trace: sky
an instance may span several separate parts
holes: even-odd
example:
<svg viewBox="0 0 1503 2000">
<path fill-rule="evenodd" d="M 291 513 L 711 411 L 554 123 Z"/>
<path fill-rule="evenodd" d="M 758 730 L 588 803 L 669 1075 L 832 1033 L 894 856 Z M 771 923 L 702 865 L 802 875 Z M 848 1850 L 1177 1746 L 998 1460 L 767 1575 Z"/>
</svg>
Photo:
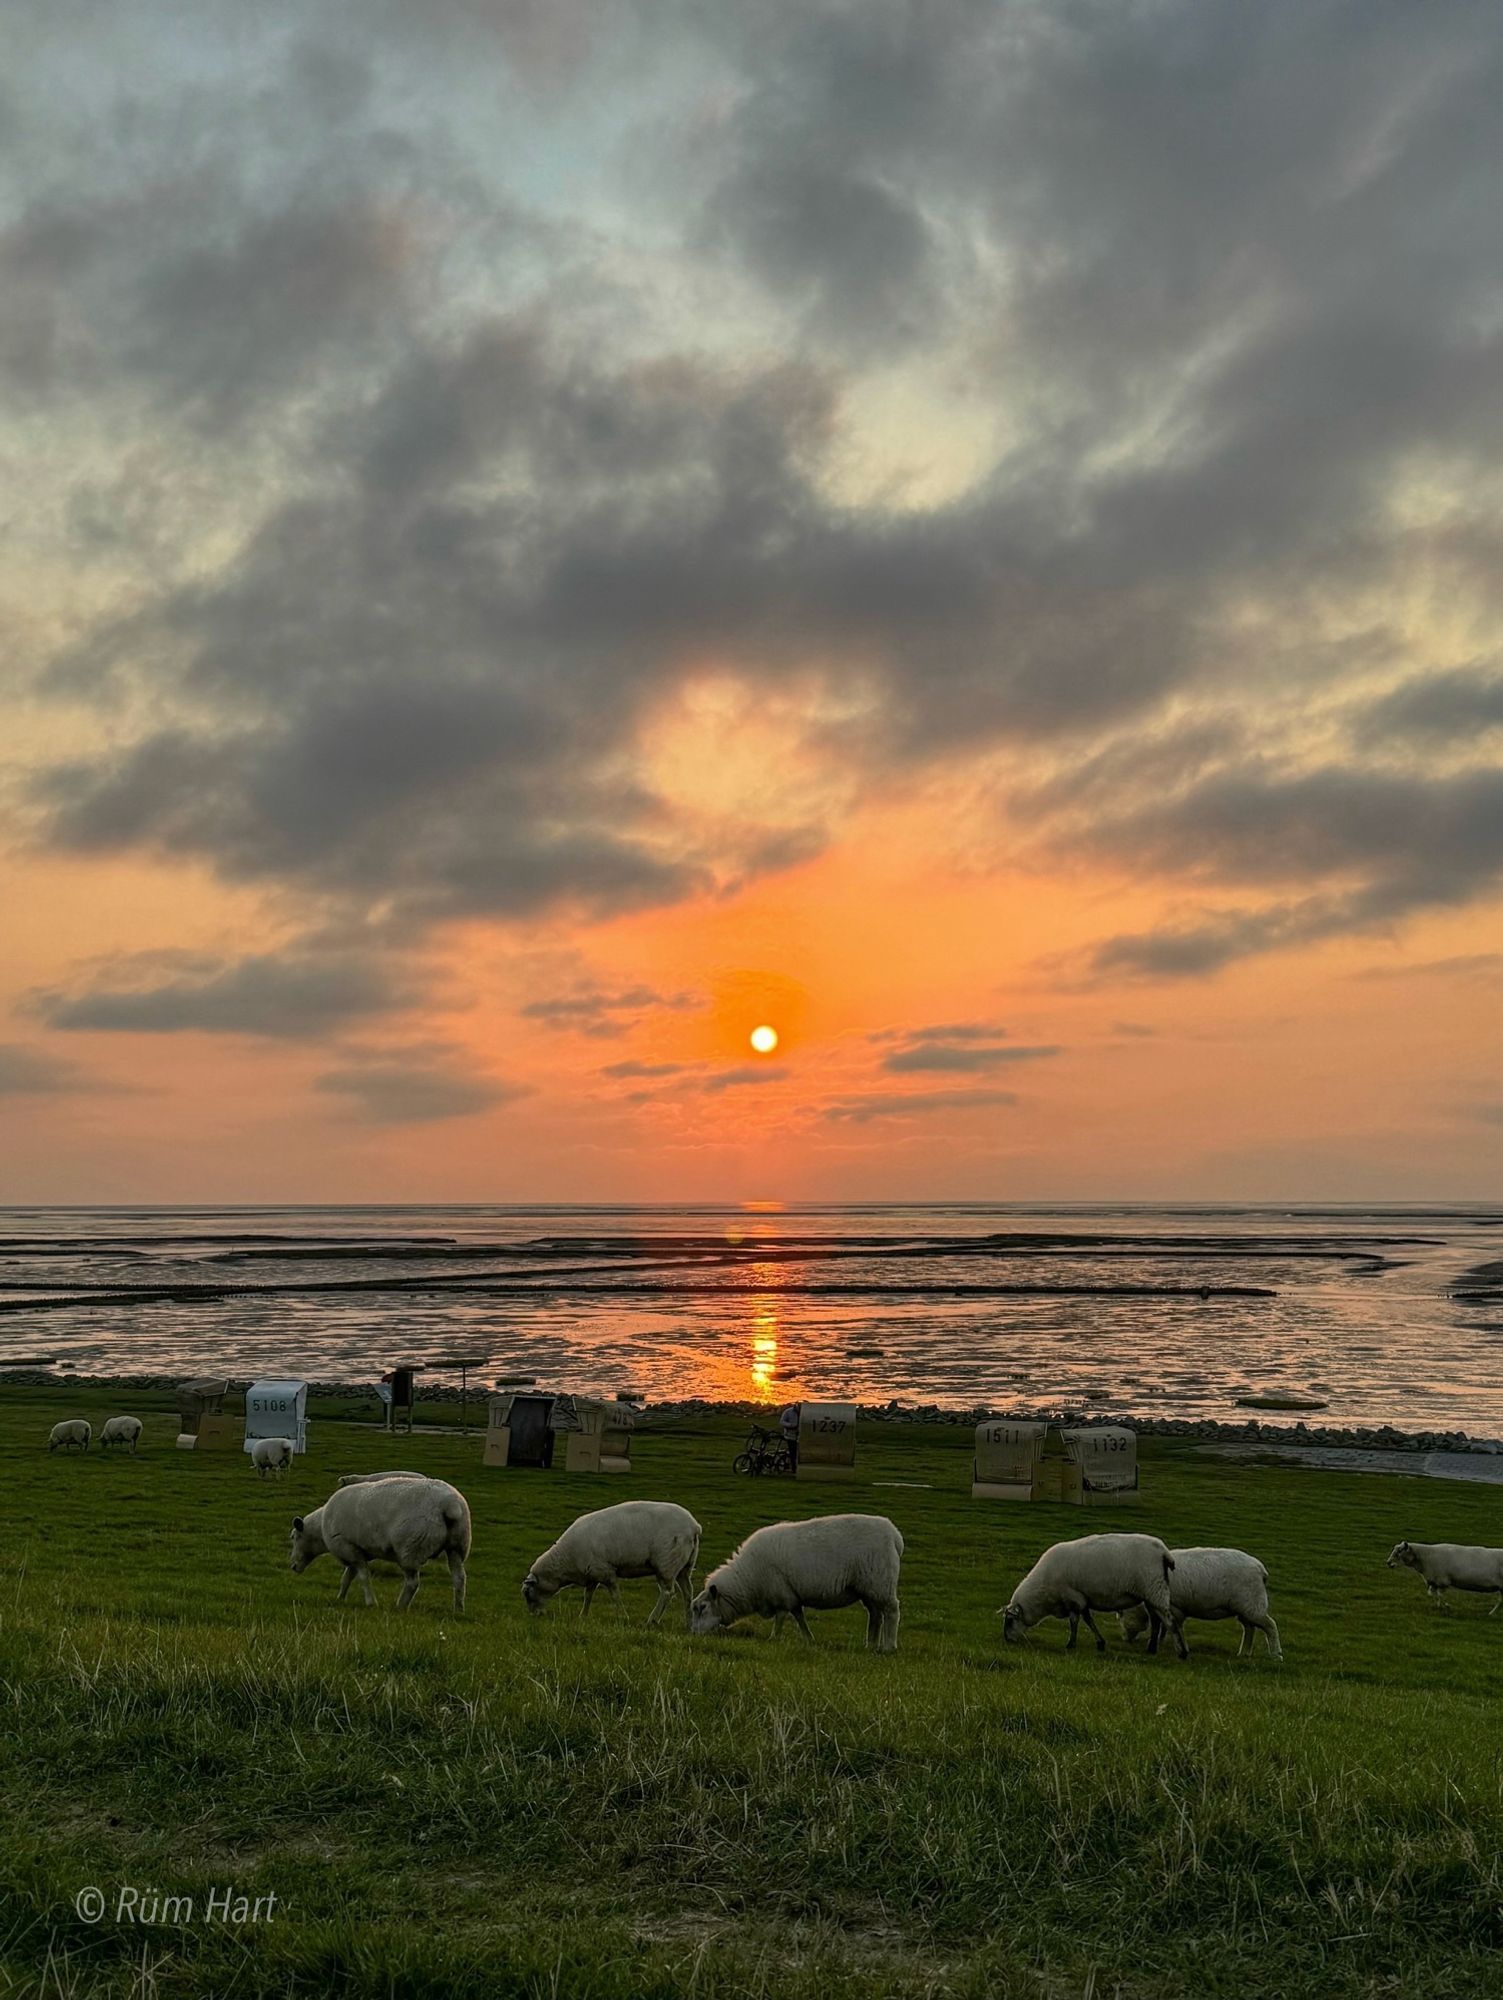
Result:
<svg viewBox="0 0 1503 2000">
<path fill-rule="evenodd" d="M 1491 0 L 737 0 L 257 0 L 14 0 L 0 114 L 0 1201 L 1496 1200 L 1503 1188 L 1503 143 L 1503 14 Z"/>
</svg>

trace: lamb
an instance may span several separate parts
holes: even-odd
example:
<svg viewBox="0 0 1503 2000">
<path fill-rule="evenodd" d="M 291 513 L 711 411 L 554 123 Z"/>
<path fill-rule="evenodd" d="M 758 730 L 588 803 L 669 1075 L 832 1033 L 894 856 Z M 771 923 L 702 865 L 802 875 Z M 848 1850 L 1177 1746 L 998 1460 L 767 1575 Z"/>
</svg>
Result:
<svg viewBox="0 0 1503 2000">
<path fill-rule="evenodd" d="M 1048 1616 L 1069 1620 L 1067 1650 L 1075 1647 L 1082 1618 L 1095 1639 L 1098 1652 L 1106 1651 L 1105 1642 L 1092 1617 L 1093 1611 L 1121 1611 L 1145 1606 L 1150 1620 L 1149 1654 L 1156 1653 L 1162 1630 L 1172 1625 L 1169 1579 L 1175 1563 L 1166 1545 L 1156 1537 L 1135 1533 L 1104 1533 L 1055 1544 L 1044 1553 L 1016 1588 L 1003 1611 L 1005 1640 L 1018 1643 L 1031 1627 Z M 1178 1629 L 1173 1632 L 1181 1658 L 1189 1651 Z"/>
<path fill-rule="evenodd" d="M 105 1422 L 99 1436 L 100 1450 L 116 1445 L 128 1446 L 134 1456 L 143 1428 L 142 1420 L 129 1415 L 112 1417 Z"/>
<path fill-rule="evenodd" d="M 1278 1628 L 1268 1609 L 1267 1572 L 1263 1564 L 1249 1554 L 1233 1548 L 1191 1547 L 1170 1550 L 1173 1566 L 1169 1582 L 1171 1628 L 1179 1639 L 1186 1619 L 1217 1620 L 1236 1617 L 1242 1626 L 1238 1655 L 1253 1652 L 1256 1632 L 1263 1631 L 1271 1658 L 1282 1659 Z M 1128 1643 L 1134 1642 L 1151 1625 L 1149 1613 L 1139 1606 L 1120 1614 L 1119 1623 Z"/>
<path fill-rule="evenodd" d="M 91 1426 L 86 1420 L 64 1420 L 53 1427 L 49 1441 L 49 1453 L 61 1447 L 71 1449 L 76 1447 L 88 1452 L 92 1433 Z"/>
<path fill-rule="evenodd" d="M 702 1527 L 687 1510 L 670 1502 L 628 1501 L 582 1515 L 533 1563 L 521 1587 L 529 1610 L 537 1614 L 562 1589 L 579 1585 L 584 1591 L 583 1613 L 588 1613 L 595 1591 L 603 1585 L 610 1593 L 619 1611 L 622 1606 L 617 1580 L 652 1577 L 658 1582 L 658 1599 L 646 1623 L 656 1625 L 677 1592 L 682 1598 L 687 1626 Z"/>
<path fill-rule="evenodd" d="M 279 1477 L 290 1467 L 293 1456 L 293 1444 L 290 1438 L 258 1438 L 250 1444 L 249 1455 L 252 1464 L 262 1479 L 269 1473 Z"/>
<path fill-rule="evenodd" d="M 337 1599 L 343 1602 L 353 1578 L 359 1578 L 367 1605 L 375 1604 L 368 1564 L 377 1558 L 393 1561 L 401 1568 L 405 1580 L 395 1608 L 406 1609 L 418 1591 L 422 1566 L 441 1555 L 447 1560 L 453 1584 L 453 1606 L 456 1613 L 464 1611 L 467 1557 L 471 1546 L 471 1517 L 465 1498 L 448 1483 L 427 1477 L 371 1480 L 340 1488 L 309 1516 L 294 1519 L 289 1562 L 298 1575 L 326 1551 L 345 1567 Z"/>
<path fill-rule="evenodd" d="M 867 1645 L 883 1653 L 896 1652 L 900 1612 L 898 1588 L 904 1541 L 897 1527 L 883 1516 L 843 1514 L 764 1526 L 748 1536 L 728 1561 L 712 1572 L 690 1609 L 690 1630 L 702 1636 L 722 1629 L 747 1616 L 774 1618 L 774 1639 L 779 1635 L 785 1617 L 791 1616 L 805 1640 L 813 1644 L 804 1609 L 841 1609 L 860 1602 L 867 1612 Z"/>
<path fill-rule="evenodd" d="M 1417 1571 L 1426 1583 L 1431 1600 L 1444 1607 L 1446 1589 L 1498 1593 L 1488 1615 L 1493 1615 L 1503 1603 L 1503 1550 L 1478 1546 L 1440 1543 L 1431 1544 L 1400 1541 L 1387 1558 L 1388 1568 L 1407 1566 Z"/>
</svg>

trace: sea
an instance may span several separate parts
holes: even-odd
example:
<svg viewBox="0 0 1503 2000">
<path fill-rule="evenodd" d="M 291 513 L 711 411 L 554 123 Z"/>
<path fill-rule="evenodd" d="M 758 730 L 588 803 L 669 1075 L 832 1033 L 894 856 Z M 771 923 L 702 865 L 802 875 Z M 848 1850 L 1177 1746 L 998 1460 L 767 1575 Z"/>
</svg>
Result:
<svg viewBox="0 0 1503 2000">
<path fill-rule="evenodd" d="M 65 1376 L 216 1375 L 371 1384 L 396 1363 L 418 1364 L 421 1383 L 514 1384 L 645 1399 L 778 1404 L 804 1397 L 917 1406 L 1245 1419 L 1249 1397 L 1322 1405 L 1310 1423 L 1458 1430 L 1503 1437 L 1503 1294 L 1466 1302 L 1470 1273 L 1503 1257 L 1503 1210 L 1480 1206 L 1148 1206 L 1103 1204 L 624 1207 L 542 1206 L 0 1209 L 0 1370 L 45 1365 Z"/>
</svg>

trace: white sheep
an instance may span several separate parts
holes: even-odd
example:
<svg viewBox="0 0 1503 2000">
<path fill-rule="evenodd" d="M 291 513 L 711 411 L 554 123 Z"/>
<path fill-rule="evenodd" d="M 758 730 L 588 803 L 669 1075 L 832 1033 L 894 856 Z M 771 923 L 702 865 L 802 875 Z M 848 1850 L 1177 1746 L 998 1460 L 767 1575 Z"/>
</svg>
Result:
<svg viewBox="0 0 1503 2000">
<path fill-rule="evenodd" d="M 79 1448 L 86 1452 L 89 1448 L 92 1432 L 90 1424 L 83 1419 L 61 1421 L 52 1428 L 49 1441 L 49 1453 L 61 1447 L 66 1449 Z"/>
<path fill-rule="evenodd" d="M 371 1560 L 390 1560 L 401 1569 L 405 1580 L 395 1608 L 406 1609 L 418 1590 L 422 1566 L 441 1555 L 447 1560 L 453 1584 L 454 1612 L 464 1611 L 467 1557 L 471 1546 L 471 1516 L 465 1499 L 453 1486 L 437 1479 L 401 1477 L 370 1480 L 339 1488 L 318 1510 L 293 1522 L 290 1557 L 292 1571 L 299 1574 L 326 1551 L 345 1567 L 337 1599 L 343 1602 L 352 1579 L 359 1577 L 367 1606 L 376 1603 L 368 1572 Z"/>
<path fill-rule="evenodd" d="M 605 1587 L 620 1610 L 619 1579 L 656 1578 L 659 1596 L 647 1622 L 655 1626 L 677 1592 L 682 1597 L 687 1625 L 702 1529 L 687 1509 L 672 1503 L 634 1499 L 580 1516 L 532 1565 L 521 1587 L 528 1609 L 537 1614 L 558 1591 L 575 1585 L 584 1589 L 583 1613 L 588 1613 L 596 1589 Z"/>
<path fill-rule="evenodd" d="M 1238 1655 L 1253 1652 L 1256 1632 L 1263 1631 L 1271 1658 L 1283 1658 L 1277 1625 L 1268 1608 L 1266 1567 L 1253 1556 L 1234 1548 L 1190 1547 L 1170 1550 L 1174 1568 L 1169 1578 L 1170 1624 L 1177 1637 L 1181 1637 L 1186 1619 L 1217 1620 L 1236 1617 L 1242 1626 Z M 1122 1631 L 1130 1644 L 1150 1628 L 1150 1615 L 1139 1605 L 1118 1615 Z"/>
<path fill-rule="evenodd" d="M 903 1539 L 895 1525 L 883 1516 L 844 1514 L 765 1526 L 748 1536 L 728 1561 L 712 1572 L 690 1609 L 690 1627 L 695 1634 L 710 1634 L 748 1616 L 773 1617 L 775 1638 L 790 1615 L 804 1638 L 814 1642 L 805 1617 L 805 1609 L 840 1609 L 859 1603 L 867 1610 L 867 1644 L 886 1654 L 896 1651 L 900 1612 L 898 1589 Z"/>
<path fill-rule="evenodd" d="M 1488 1615 L 1493 1615 L 1503 1603 L 1503 1550 L 1471 1545 L 1418 1543 L 1401 1540 L 1392 1551 L 1386 1563 L 1389 1568 L 1407 1566 L 1418 1572 L 1426 1583 L 1431 1600 L 1444 1607 L 1446 1589 L 1498 1593 Z"/>
<path fill-rule="evenodd" d="M 1005 1640 L 1017 1643 L 1032 1626 L 1048 1616 L 1069 1620 L 1068 1650 L 1075 1647 L 1082 1618 L 1095 1639 L 1098 1652 L 1106 1651 L 1104 1640 L 1092 1617 L 1094 1611 L 1123 1611 L 1143 1605 L 1150 1619 L 1149 1653 L 1156 1653 L 1161 1632 L 1172 1624 L 1169 1579 L 1175 1565 L 1167 1547 L 1159 1538 L 1137 1533 L 1103 1533 L 1055 1544 L 1044 1553 L 1016 1588 L 1003 1611 Z M 1174 1634 L 1182 1658 L 1188 1650 L 1180 1632 Z"/>
<path fill-rule="evenodd" d="M 290 1468 L 293 1457 L 293 1441 L 288 1438 L 257 1438 L 251 1444 L 249 1450 L 251 1463 L 262 1479 L 269 1474 L 280 1477 Z"/>
<path fill-rule="evenodd" d="M 430 1476 L 422 1473 L 400 1470 L 346 1474 L 339 1477 L 338 1484 L 341 1488 L 361 1484 L 365 1484 L 390 1479 L 422 1479 Z"/>
<path fill-rule="evenodd" d="M 117 1445 L 128 1446 L 132 1454 L 135 1453 L 143 1428 L 142 1420 L 133 1416 L 116 1416 L 107 1420 L 100 1431 L 98 1442 L 101 1450 Z"/>
</svg>

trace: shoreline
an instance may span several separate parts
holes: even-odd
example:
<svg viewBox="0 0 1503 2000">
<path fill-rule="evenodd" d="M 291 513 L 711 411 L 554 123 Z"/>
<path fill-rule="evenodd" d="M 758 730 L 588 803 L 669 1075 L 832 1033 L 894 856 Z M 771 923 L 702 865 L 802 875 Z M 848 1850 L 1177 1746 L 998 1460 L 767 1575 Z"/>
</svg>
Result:
<svg viewBox="0 0 1503 2000">
<path fill-rule="evenodd" d="M 971 1427 L 988 1420 L 1044 1421 L 1074 1425 L 1118 1423 L 1144 1436 L 1198 1443 L 1414 1454 L 1444 1453 L 1503 1456 L 1503 1439 L 1485 1438 L 1454 1430 L 1404 1429 L 1395 1425 L 1272 1423 L 1255 1416 L 1237 1420 L 1140 1414 L 1130 1410 L 997 1403 L 951 1406 L 893 1398 L 884 1403 L 857 1403 L 860 1421 Z M 0 1395 L 8 1387 L 66 1392 L 103 1391 L 172 1394 L 182 1378 L 177 1373 L 61 1374 L 45 1367 L 0 1365 Z M 645 1401 L 647 1417 L 740 1416 L 750 1423 L 775 1421 L 781 1403 L 695 1397 Z M 309 1397 L 325 1401 L 377 1401 L 372 1382 L 308 1381 Z M 414 1386 L 416 1404 L 459 1402 L 459 1386 L 431 1382 Z M 482 1405 L 494 1391 L 476 1386 L 470 1390 L 469 1401 Z M 242 1394 L 250 1379 L 230 1378 L 230 1395 Z M 645 1399 L 631 1398 L 640 1409 Z"/>
</svg>

